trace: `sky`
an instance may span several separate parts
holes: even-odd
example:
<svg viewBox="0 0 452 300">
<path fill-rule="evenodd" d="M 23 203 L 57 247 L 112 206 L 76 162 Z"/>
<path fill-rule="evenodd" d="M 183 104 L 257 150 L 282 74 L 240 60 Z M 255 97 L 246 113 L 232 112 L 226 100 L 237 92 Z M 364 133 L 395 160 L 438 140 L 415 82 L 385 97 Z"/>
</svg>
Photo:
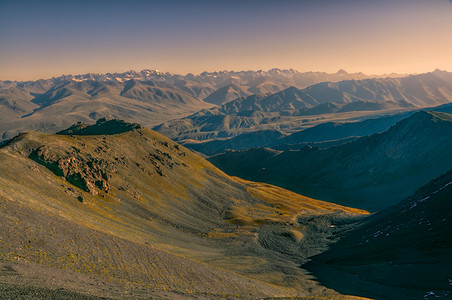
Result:
<svg viewBox="0 0 452 300">
<path fill-rule="evenodd" d="M 380 0 L 376 1 L 358 0 L 249 0 L 173 1 L 169 0 L 87 1 L 42 1 L 0 0 L 0 80 L 32 80 L 70 74 L 121 72 L 129 70 L 156 69 L 163 72 L 183 74 L 191 73 L 198 74 L 204 71 L 241 70 L 295 69 L 301 72 L 310 71 L 337 72 L 340 68 L 350 72 L 363 72 L 368 74 L 399 73 L 419 73 L 432 71 L 437 68 L 452 71 L 452 0 Z"/>
</svg>

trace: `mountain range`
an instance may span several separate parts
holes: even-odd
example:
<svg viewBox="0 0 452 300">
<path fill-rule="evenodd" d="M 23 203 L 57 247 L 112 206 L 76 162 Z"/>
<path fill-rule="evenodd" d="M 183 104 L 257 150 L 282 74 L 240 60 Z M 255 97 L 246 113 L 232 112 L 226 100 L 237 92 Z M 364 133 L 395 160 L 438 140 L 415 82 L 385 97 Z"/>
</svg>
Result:
<svg viewBox="0 0 452 300">
<path fill-rule="evenodd" d="M 63 129 L 77 121 L 88 122 L 104 117 L 118 118 L 152 127 L 162 122 L 177 118 L 181 118 L 203 109 L 207 109 L 235 99 L 253 94 L 268 95 L 292 86 L 302 88 L 314 83 L 325 81 L 337 81 L 347 79 L 359 79 L 373 77 L 361 73 L 351 74 L 344 71 L 333 74 L 314 72 L 301 73 L 293 70 L 272 69 L 268 71 L 244 71 L 240 72 L 226 71 L 209 73 L 180 75 L 160 72 L 154 70 L 132 71 L 121 73 L 66 75 L 49 79 L 22 82 L 12 81 L 0 81 L 0 139 L 4 140 L 12 137 L 22 131 L 37 130 L 52 133 Z"/>
<path fill-rule="evenodd" d="M 278 131 L 283 135 L 290 134 L 326 122 L 345 122 L 358 121 L 428 107 L 432 107 L 446 104 L 452 101 L 452 74 L 444 71 L 436 70 L 434 72 L 397 78 L 378 78 L 358 80 L 348 80 L 335 83 L 331 82 L 318 83 L 303 89 L 291 87 L 270 95 L 253 95 L 245 97 L 241 97 L 209 110 L 203 110 L 185 118 L 169 121 L 155 127 L 155 130 L 175 140 L 183 142 L 192 140 L 207 141 L 230 138 L 246 133 L 271 130 Z"/>
<path fill-rule="evenodd" d="M 218 89 L 230 86 L 243 88 L 245 94 L 262 94 L 274 93 L 285 88 L 292 86 L 303 88 L 316 83 L 329 81 L 333 82 L 350 79 L 378 78 L 389 77 L 398 77 L 405 76 L 398 74 L 368 75 L 361 73 L 348 73 L 344 70 L 340 70 L 336 73 L 314 72 L 299 72 L 295 70 L 282 70 L 275 68 L 267 71 L 232 71 L 204 72 L 198 75 L 189 74 L 185 75 L 174 74 L 147 69 L 138 72 L 134 71 L 129 71 L 121 73 L 112 73 L 100 74 L 92 73 L 76 75 L 64 75 L 46 80 L 38 80 L 39 84 L 48 87 L 57 82 L 66 80 L 73 81 L 96 81 L 105 82 L 109 81 L 118 82 L 124 82 L 129 80 L 165 82 L 184 90 L 193 96 L 200 99 L 204 99 Z M 24 82 L 10 81 L 0 81 L 0 88 L 3 89 L 7 88 L 34 85 L 33 81 Z M 227 101 L 224 97 L 220 102 Z M 228 97 L 228 92 L 224 94 Z"/>
<path fill-rule="evenodd" d="M 228 150 L 242 150 L 255 147 L 266 147 L 278 150 L 298 150 L 307 146 L 322 148 L 327 148 L 352 141 L 365 136 L 385 131 L 395 124 L 399 121 L 404 119 L 419 111 L 418 109 L 405 112 L 390 114 L 378 117 L 366 119 L 362 121 L 342 122 L 326 122 L 289 134 L 285 134 L 278 130 L 262 130 L 247 132 L 228 138 L 218 138 L 205 141 L 191 140 L 183 140 L 179 142 L 189 148 L 208 156 L 211 156 L 222 153 Z M 452 113 L 452 105 L 450 103 L 428 109 L 432 111 Z"/>
<path fill-rule="evenodd" d="M 194 97 L 182 90 L 172 85 L 162 82 L 129 80 L 124 82 L 102 81 L 96 81 L 90 80 L 78 81 L 63 79 L 49 85 L 39 82 L 23 84 L 0 91 L 0 112 L 2 119 L 0 123 L 0 131 L 3 139 L 9 138 L 21 131 L 36 129 L 45 132 L 56 132 L 78 121 L 87 122 L 98 119 L 102 117 L 119 118 L 131 121 L 139 122 L 147 126 L 151 126 L 168 119 L 189 114 L 204 108 L 208 108 L 213 106 Z"/>
</svg>

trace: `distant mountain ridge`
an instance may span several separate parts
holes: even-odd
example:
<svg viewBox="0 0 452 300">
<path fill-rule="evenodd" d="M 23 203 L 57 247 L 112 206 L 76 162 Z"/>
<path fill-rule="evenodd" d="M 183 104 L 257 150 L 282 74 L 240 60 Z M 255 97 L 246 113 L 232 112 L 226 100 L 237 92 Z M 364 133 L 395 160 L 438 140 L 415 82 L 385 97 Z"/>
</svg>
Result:
<svg viewBox="0 0 452 300">
<path fill-rule="evenodd" d="M 337 81 L 354 78 L 356 79 L 363 78 L 369 78 L 400 77 L 406 75 L 391 73 L 393 74 L 372 75 L 368 75 L 361 73 L 348 73 L 342 69 L 338 73 L 315 72 L 299 72 L 293 69 L 285 70 L 275 68 L 267 71 L 260 70 L 256 71 L 226 71 L 206 72 L 196 75 L 189 73 L 185 75 L 176 74 L 149 69 L 145 69 L 137 72 L 132 70 L 120 73 L 91 73 L 75 75 L 63 75 L 49 79 L 41 79 L 34 81 L 12 81 L 6 80 L 0 81 L 0 88 L 30 85 L 31 83 L 44 85 L 48 82 L 53 82 L 65 80 L 83 81 L 87 80 L 98 81 L 111 81 L 124 82 L 132 79 L 139 80 L 145 80 L 174 81 L 178 80 L 209 81 L 218 85 L 226 86 L 226 82 L 231 83 L 241 81 L 250 81 L 264 78 L 268 79 L 273 78 L 280 78 L 292 79 L 295 85 L 305 82 L 306 87 L 316 82 L 329 81 Z"/>
<path fill-rule="evenodd" d="M 272 69 L 268 71 L 235 71 L 206 72 L 196 75 L 191 74 L 181 75 L 161 72 L 154 70 L 131 71 L 120 73 L 69 75 L 33 81 L 0 81 L 0 141 L 10 138 L 22 131 L 31 130 L 41 130 L 45 132 L 56 132 L 78 121 L 87 122 L 103 117 L 118 118 L 148 126 L 153 126 L 171 119 L 180 118 L 228 101 L 253 94 L 268 95 L 292 86 L 303 87 L 326 80 L 331 81 L 369 77 L 361 73 L 351 73 L 341 72 L 333 74 L 318 72 L 301 73 L 293 70 Z M 130 101 L 131 98 L 139 102 Z"/>
<path fill-rule="evenodd" d="M 353 80 L 346 80 L 335 83 L 331 82 L 325 82 L 312 85 L 302 90 L 292 87 L 266 97 L 257 97 L 241 98 L 231 102 L 227 103 L 220 108 L 221 112 L 229 114 L 252 110 L 267 112 L 287 111 L 308 108 L 312 108 L 322 104 L 333 103 L 338 104 L 343 103 L 347 104 L 351 103 L 360 102 L 365 103 L 382 102 L 384 103 L 390 101 L 400 105 L 400 107 L 420 107 L 435 106 L 447 103 L 452 101 L 452 73 L 436 71 L 435 72 L 398 78 L 394 78 Z"/>
<path fill-rule="evenodd" d="M 208 110 L 203 110 L 185 118 L 172 120 L 161 124 L 153 128 L 159 132 L 171 138 L 179 141 L 188 140 L 209 140 L 218 138 L 233 137 L 246 133 L 271 130 L 279 131 L 283 134 L 290 134 L 329 121 L 340 122 L 362 120 L 378 116 L 447 104 L 452 102 L 452 73 L 436 70 L 434 72 L 397 78 L 380 78 L 319 83 L 303 89 L 291 87 L 270 95 L 254 95 L 238 98 Z"/>
<path fill-rule="evenodd" d="M 165 123 L 156 129 L 172 138 L 198 140 L 236 136 L 246 131 L 277 130 L 285 134 L 294 132 L 320 123 L 325 114 L 342 114 L 339 119 L 344 121 L 351 117 L 350 112 L 362 118 L 382 112 L 401 111 L 413 108 L 443 104 L 451 100 L 450 73 L 437 70 L 431 73 L 398 78 L 369 78 L 366 74 L 341 72 L 330 74 L 319 72 L 302 73 L 292 70 L 273 69 L 268 71 L 246 71 L 238 72 L 226 71 L 209 73 L 180 75 L 148 70 L 133 72 L 100 74 L 70 75 L 44 80 L 24 82 L 0 81 L 0 139 L 5 140 L 22 131 L 38 129 L 47 132 L 56 132 L 78 121 L 87 122 L 103 117 L 118 118 L 148 126 Z M 179 119 L 190 115 L 198 120 L 183 119 L 178 125 Z M 210 109 L 216 105 L 222 105 L 206 113 L 202 109 Z M 329 83 L 317 83 L 328 79 Z"/>
<path fill-rule="evenodd" d="M 198 75 L 194 75 L 190 73 L 185 75 L 174 74 L 167 72 L 161 72 L 157 70 L 146 69 L 138 72 L 133 70 L 121 73 L 109 73 L 103 74 L 91 73 L 76 75 L 64 75 L 48 79 L 42 79 L 35 81 L 0 81 L 0 89 L 5 89 L 13 87 L 23 88 L 27 89 L 31 87 L 36 88 L 47 88 L 56 83 L 62 81 L 94 81 L 105 82 L 109 81 L 122 83 L 129 80 L 166 82 L 179 88 L 185 91 L 194 97 L 201 99 L 206 99 L 209 95 L 218 90 L 227 86 L 232 85 L 243 91 L 246 95 L 257 94 L 268 94 L 277 92 L 291 86 L 295 86 L 299 88 L 303 88 L 316 83 L 327 81 L 339 81 L 349 79 L 354 79 L 394 77 L 404 76 L 398 74 L 368 75 L 361 73 L 348 73 L 342 70 L 336 73 L 314 72 L 299 72 L 292 69 L 288 70 L 282 70 L 276 68 L 266 71 L 232 71 L 204 72 Z M 220 104 L 233 99 L 234 93 L 225 92 L 222 96 L 211 97 L 214 104 Z M 206 102 L 210 102 L 208 98 Z"/>
</svg>

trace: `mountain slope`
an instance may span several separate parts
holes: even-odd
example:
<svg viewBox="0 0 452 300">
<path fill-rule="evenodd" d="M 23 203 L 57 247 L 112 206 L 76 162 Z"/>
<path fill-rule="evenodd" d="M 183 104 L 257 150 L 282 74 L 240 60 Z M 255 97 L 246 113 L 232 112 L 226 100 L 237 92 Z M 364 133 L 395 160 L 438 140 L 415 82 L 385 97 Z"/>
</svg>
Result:
<svg viewBox="0 0 452 300">
<path fill-rule="evenodd" d="M 302 90 L 300 90 L 294 87 L 291 87 L 284 90 L 268 96 L 266 97 L 252 97 L 242 98 L 226 104 L 221 107 L 220 111 L 227 114 L 231 114 L 246 111 L 250 111 L 255 110 L 265 112 L 272 112 L 284 110 L 292 110 L 315 106 L 319 104 L 316 100 Z"/>
<path fill-rule="evenodd" d="M 398 78 L 351 80 L 341 81 L 336 83 L 332 82 L 319 83 L 308 87 L 302 90 L 292 87 L 277 93 L 261 99 L 257 98 L 241 99 L 236 100 L 237 103 L 229 103 L 223 107 L 221 111 L 229 114 L 249 110 L 259 110 L 264 112 L 310 108 L 314 107 L 318 105 L 332 102 L 337 103 L 368 102 L 389 102 L 400 103 L 401 107 L 408 106 L 423 107 L 440 105 L 452 101 L 452 83 L 447 77 L 446 79 L 435 71 L 435 72 Z"/>
<path fill-rule="evenodd" d="M 375 297 L 379 299 L 434 299 L 438 298 L 449 299 L 452 295 L 452 280 L 451 276 L 452 264 L 450 258 L 452 254 L 452 212 L 452 171 L 449 171 L 418 190 L 415 194 L 396 205 L 366 219 L 360 228 L 353 232 L 336 244 L 327 252 L 315 257 L 307 267 L 312 269 L 319 279 L 326 282 L 331 288 L 358 295 Z M 346 276 L 353 275 L 353 280 L 360 280 L 361 291 L 356 290 L 356 285 L 339 283 L 325 275 L 334 271 L 342 273 Z M 323 268 L 329 268 L 328 272 Z"/>
<path fill-rule="evenodd" d="M 210 158 L 211 162 L 229 174 L 252 180 L 272 183 L 306 195 L 352 206 L 376 210 L 392 205 L 413 193 L 417 188 L 437 176 L 452 168 L 452 159 L 448 154 L 452 148 L 452 115 L 444 113 L 421 111 L 401 121 L 383 133 L 361 138 L 353 142 L 322 150 L 317 148 L 307 147 L 297 151 L 268 151 L 259 160 L 254 157 L 263 150 L 253 149 L 245 151 L 230 152 Z"/>
<path fill-rule="evenodd" d="M 312 199 L 269 185 L 249 182 L 229 177 L 206 161 L 178 144 L 148 129 L 119 121 L 101 119 L 94 125 L 77 124 L 57 135 L 30 132 L 20 135 L 0 148 L 0 191 L 2 221 L 0 225 L 1 267 L 1 279 L 2 283 L 44 287 L 53 290 L 59 288 L 95 296 L 142 298 L 180 297 L 193 295 L 210 298 L 249 298 L 282 296 L 337 295 L 314 282 L 298 266 L 310 256 L 320 253 L 330 241 L 318 232 L 310 232 L 310 224 L 301 226 L 296 220 L 306 215 L 352 221 L 366 212 Z M 319 239 L 304 239 L 303 235 L 308 233 L 314 236 L 319 235 Z M 8 272 L 21 275 L 19 280 L 8 276 Z"/>
<path fill-rule="evenodd" d="M 221 105 L 225 103 L 233 100 L 240 97 L 246 96 L 251 94 L 251 93 L 247 91 L 247 88 L 242 86 L 238 86 L 234 84 L 230 84 L 217 90 L 209 95 L 209 96 L 203 99 L 206 102 L 218 105 Z"/>
</svg>

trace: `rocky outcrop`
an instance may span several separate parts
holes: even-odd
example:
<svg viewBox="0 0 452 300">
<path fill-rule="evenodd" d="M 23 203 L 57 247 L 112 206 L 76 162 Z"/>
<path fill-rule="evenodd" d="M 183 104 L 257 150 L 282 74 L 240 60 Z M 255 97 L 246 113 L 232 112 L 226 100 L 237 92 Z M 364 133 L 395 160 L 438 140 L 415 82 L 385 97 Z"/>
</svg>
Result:
<svg viewBox="0 0 452 300">
<path fill-rule="evenodd" d="M 136 129 L 142 128 L 140 124 L 134 123 L 128 123 L 118 119 L 109 120 L 105 118 L 101 118 L 97 120 L 95 125 L 90 125 L 80 122 L 79 122 L 64 130 L 56 133 L 62 135 L 110 135 L 122 133 Z"/>
<path fill-rule="evenodd" d="M 65 151 L 65 153 L 58 153 L 46 146 L 41 146 L 30 153 L 29 157 L 35 161 L 43 165 L 53 172 L 55 175 L 64 177 L 70 183 L 82 189 L 93 194 L 97 194 L 96 188 L 107 193 L 110 189 L 110 182 L 111 176 L 108 171 L 112 169 L 111 164 L 105 160 L 92 157 L 90 154 L 81 154 L 79 150 L 75 148 Z"/>
</svg>

